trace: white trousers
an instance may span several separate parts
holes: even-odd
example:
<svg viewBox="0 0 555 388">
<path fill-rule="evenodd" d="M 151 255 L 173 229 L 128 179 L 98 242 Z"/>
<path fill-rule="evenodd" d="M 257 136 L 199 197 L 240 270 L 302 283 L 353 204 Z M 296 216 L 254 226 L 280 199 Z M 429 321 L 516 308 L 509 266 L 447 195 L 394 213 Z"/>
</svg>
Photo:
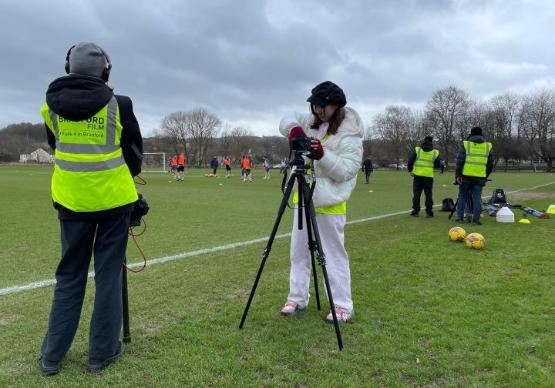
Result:
<svg viewBox="0 0 555 388">
<path fill-rule="evenodd" d="M 316 221 L 320 235 L 322 246 L 326 259 L 326 266 L 332 294 L 335 305 L 352 312 L 353 308 L 349 262 L 348 256 L 344 246 L 344 228 L 346 220 L 346 215 L 317 214 Z M 290 282 L 290 290 L 288 299 L 297 303 L 302 306 L 308 305 L 310 280 L 312 276 L 312 268 L 306 228 L 306 220 L 304 210 L 302 215 L 303 221 L 303 230 L 298 230 L 298 211 L 295 206 L 290 253 L 291 259 Z M 325 305 L 323 298 L 326 294 L 322 271 L 317 270 L 318 279 L 321 302 Z M 319 267 L 317 259 L 315 266 Z"/>
</svg>

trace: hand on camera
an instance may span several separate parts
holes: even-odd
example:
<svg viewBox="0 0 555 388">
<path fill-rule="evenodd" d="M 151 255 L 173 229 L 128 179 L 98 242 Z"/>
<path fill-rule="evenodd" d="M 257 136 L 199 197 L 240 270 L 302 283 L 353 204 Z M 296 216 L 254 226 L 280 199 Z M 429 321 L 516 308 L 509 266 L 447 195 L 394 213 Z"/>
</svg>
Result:
<svg viewBox="0 0 555 388">
<path fill-rule="evenodd" d="M 302 127 L 300 126 L 296 126 L 292 128 L 289 133 L 288 138 L 290 146 L 292 145 L 293 139 L 295 139 L 297 137 L 306 137 L 306 135 Z"/>
<path fill-rule="evenodd" d="M 324 153 L 324 150 L 320 140 L 312 138 L 311 141 L 311 146 L 312 150 L 308 157 L 315 160 L 319 160 L 323 157 Z"/>
</svg>

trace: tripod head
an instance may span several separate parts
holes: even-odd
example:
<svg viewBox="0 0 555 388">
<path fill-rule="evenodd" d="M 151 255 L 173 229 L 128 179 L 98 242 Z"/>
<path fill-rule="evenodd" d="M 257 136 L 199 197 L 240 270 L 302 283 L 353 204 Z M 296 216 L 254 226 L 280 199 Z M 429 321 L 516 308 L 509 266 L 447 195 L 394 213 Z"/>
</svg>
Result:
<svg viewBox="0 0 555 388">
<path fill-rule="evenodd" d="M 308 155 L 310 153 L 309 152 L 302 150 L 292 150 L 293 156 L 289 163 L 290 167 L 295 167 L 295 173 L 298 174 L 305 174 L 311 167 L 311 165 L 306 163 L 304 156 Z"/>
</svg>

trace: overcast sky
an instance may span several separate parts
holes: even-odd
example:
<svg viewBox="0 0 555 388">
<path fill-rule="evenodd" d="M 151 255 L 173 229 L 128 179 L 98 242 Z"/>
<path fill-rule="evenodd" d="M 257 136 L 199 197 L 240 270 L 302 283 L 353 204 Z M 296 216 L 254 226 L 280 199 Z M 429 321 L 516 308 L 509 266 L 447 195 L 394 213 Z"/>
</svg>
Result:
<svg viewBox="0 0 555 388">
<path fill-rule="evenodd" d="M 508 91 L 523 93 L 543 87 L 555 88 L 555 2 L 551 0 L 481 0 L 473 1 L 423 0 L 375 1 L 353 0 L 246 0 L 193 1 L 89 0 L 60 1 L 28 0 L 0 0 L 1 51 L 0 68 L 0 128 L 15 122 L 41 122 L 39 111 L 48 84 L 63 73 L 66 50 L 77 41 L 95 42 L 109 52 L 113 65 L 110 82 L 116 93 L 131 96 L 144 136 L 151 135 L 165 115 L 175 111 L 205 107 L 231 126 L 245 126 L 257 135 L 278 135 L 277 126 L 281 116 L 291 110 L 308 111 L 306 100 L 313 85 L 330 79 L 344 89 L 349 104 L 360 112 L 366 124 L 370 124 L 374 114 L 389 104 L 406 104 L 421 109 L 435 90 L 451 85 L 464 89 L 474 98 L 483 99 Z"/>
</svg>

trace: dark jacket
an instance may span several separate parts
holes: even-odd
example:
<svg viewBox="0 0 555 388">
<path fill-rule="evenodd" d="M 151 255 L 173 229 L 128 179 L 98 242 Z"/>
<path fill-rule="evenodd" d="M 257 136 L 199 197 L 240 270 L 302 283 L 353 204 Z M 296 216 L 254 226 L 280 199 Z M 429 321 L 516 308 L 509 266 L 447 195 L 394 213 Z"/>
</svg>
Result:
<svg viewBox="0 0 555 388">
<path fill-rule="evenodd" d="M 56 114 L 73 121 L 81 121 L 92 116 L 107 104 L 114 94 L 112 89 L 101 80 L 93 77 L 72 74 L 58 78 L 50 84 L 46 93 L 46 101 L 48 105 Z M 118 103 L 122 128 L 121 144 L 123 156 L 132 176 L 140 174 L 143 155 L 143 144 L 140 129 L 136 118 L 133 112 L 132 102 L 129 97 L 116 95 L 116 99 Z M 128 205 L 100 212 L 86 213 L 73 212 L 56 203 L 54 205 L 59 211 L 59 215 L 61 219 L 77 218 L 81 219 L 85 218 L 116 214 L 132 210 L 133 204 Z M 56 145 L 55 136 L 45 123 L 48 143 L 54 151 Z"/>
<path fill-rule="evenodd" d="M 408 172 L 412 172 L 414 168 L 414 164 L 416 160 L 417 154 L 416 155 L 416 150 L 413 150 L 409 156 L 407 166 Z M 421 145 L 422 150 L 428 152 L 433 150 L 433 142 L 429 141 L 423 141 Z M 440 167 L 440 159 L 439 157 L 435 159 L 433 168 L 435 169 L 439 169 Z M 418 177 L 421 178 L 425 178 L 432 179 L 434 178 L 424 177 Z"/>
<path fill-rule="evenodd" d="M 363 170 L 366 172 L 372 172 L 373 170 L 373 165 L 371 159 L 365 159 L 363 163 Z"/>
<path fill-rule="evenodd" d="M 485 185 L 487 177 L 490 175 L 493 169 L 493 156 L 491 151 L 488 157 L 486 168 L 486 177 L 484 178 L 464 176 L 462 173 L 466 159 L 466 150 L 462 142 L 458 151 L 456 163 L 456 168 L 455 173 L 456 177 L 463 177 L 463 183 Z M 478 135 L 480 136 L 469 136 L 466 140 L 477 143 L 481 143 L 485 142 L 484 136 Z"/>
<path fill-rule="evenodd" d="M 213 158 L 210 163 L 210 167 L 213 169 L 214 169 L 218 168 L 219 164 L 218 160 L 215 158 Z"/>
</svg>

